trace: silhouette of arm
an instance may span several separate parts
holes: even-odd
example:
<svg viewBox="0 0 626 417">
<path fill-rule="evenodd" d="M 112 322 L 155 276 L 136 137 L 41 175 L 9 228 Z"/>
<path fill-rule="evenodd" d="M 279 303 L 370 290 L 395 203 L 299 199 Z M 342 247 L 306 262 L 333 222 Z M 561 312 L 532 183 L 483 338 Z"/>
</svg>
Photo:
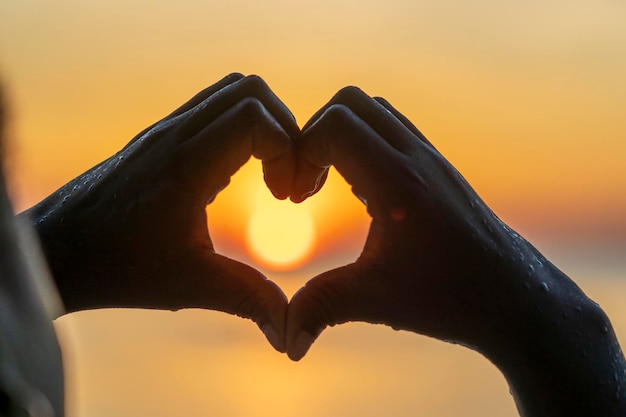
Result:
<svg viewBox="0 0 626 417">
<path fill-rule="evenodd" d="M 501 370 L 509 383 L 521 415 L 526 417 L 585 416 L 626 416 L 625 361 L 607 315 L 579 287 L 547 260 L 529 243 L 498 219 L 457 171 L 408 120 L 383 99 L 373 99 L 352 86 L 342 90 L 310 120 L 296 146 L 300 163 L 292 195 L 293 201 L 302 201 L 320 188 L 329 166 L 333 164 L 352 187 L 356 196 L 365 203 L 372 219 L 369 234 L 362 253 L 355 263 L 318 275 L 295 295 L 289 305 L 287 328 L 287 354 L 294 360 L 299 360 L 326 326 L 352 321 L 380 323 L 466 346 L 483 354 Z"/>
<path fill-rule="evenodd" d="M 22 215 L 30 220 L 38 233 L 63 301 L 68 311 L 108 307 L 131 307 L 175 310 L 192 307 L 220 310 L 252 319 L 259 325 L 275 348 L 284 352 L 284 327 L 287 301 L 281 290 L 253 268 L 215 253 L 207 228 L 206 207 L 229 182 L 231 177 L 252 155 L 262 160 L 265 180 L 271 191 L 279 198 L 287 198 L 296 166 L 292 137 L 300 132 L 291 113 L 259 77 L 232 74 L 203 91 L 170 115 L 139 134 L 118 153 L 74 179 Z"/>
</svg>

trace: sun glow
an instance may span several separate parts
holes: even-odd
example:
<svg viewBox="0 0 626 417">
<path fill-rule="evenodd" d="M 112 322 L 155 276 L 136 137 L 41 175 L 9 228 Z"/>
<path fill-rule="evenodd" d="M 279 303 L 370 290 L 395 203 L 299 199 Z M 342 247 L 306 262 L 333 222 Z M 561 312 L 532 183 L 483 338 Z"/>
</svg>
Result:
<svg viewBox="0 0 626 417">
<path fill-rule="evenodd" d="M 312 252 L 316 236 L 314 224 L 311 214 L 306 206 L 296 205 L 287 201 L 282 201 L 264 197 L 258 199 L 258 203 L 249 220 L 246 235 L 246 246 L 251 257 L 262 266 L 276 270 L 287 270 L 294 269 L 306 262 Z"/>
</svg>

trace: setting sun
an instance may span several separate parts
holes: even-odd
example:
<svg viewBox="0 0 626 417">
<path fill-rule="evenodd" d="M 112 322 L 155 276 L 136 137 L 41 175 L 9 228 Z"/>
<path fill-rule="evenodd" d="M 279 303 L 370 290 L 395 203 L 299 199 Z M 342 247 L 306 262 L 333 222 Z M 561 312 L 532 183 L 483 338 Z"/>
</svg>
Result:
<svg viewBox="0 0 626 417">
<path fill-rule="evenodd" d="M 281 201 L 270 198 L 260 198 L 257 205 L 250 218 L 246 233 L 246 246 L 251 257 L 260 264 L 268 268 L 276 270 L 287 270 L 296 268 L 306 261 L 311 253 L 315 239 L 315 230 L 312 216 L 306 206 L 297 206 L 287 201 Z"/>
</svg>

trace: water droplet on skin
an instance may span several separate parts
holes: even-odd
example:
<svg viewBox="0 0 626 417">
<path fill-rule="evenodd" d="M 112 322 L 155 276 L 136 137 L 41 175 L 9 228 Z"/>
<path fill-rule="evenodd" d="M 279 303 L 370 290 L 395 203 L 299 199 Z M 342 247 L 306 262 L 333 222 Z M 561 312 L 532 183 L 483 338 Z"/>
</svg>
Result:
<svg viewBox="0 0 626 417">
<path fill-rule="evenodd" d="M 547 293 L 549 293 L 549 288 L 547 284 L 548 283 L 542 282 L 541 287 L 541 291 Z"/>
<path fill-rule="evenodd" d="M 469 204 L 471 208 L 475 208 L 476 204 L 474 200 L 470 200 L 470 203 Z"/>
<path fill-rule="evenodd" d="M 576 312 L 582 312 L 582 308 L 580 306 L 576 306 L 575 309 Z"/>
<path fill-rule="evenodd" d="M 610 331 L 609 330 L 608 326 L 604 325 L 606 326 L 603 326 L 602 331 L 605 335 L 606 334 Z"/>
<path fill-rule="evenodd" d="M 524 288 L 527 290 L 528 290 L 532 287 L 531 286 L 530 282 L 525 282 L 524 284 Z"/>
</svg>

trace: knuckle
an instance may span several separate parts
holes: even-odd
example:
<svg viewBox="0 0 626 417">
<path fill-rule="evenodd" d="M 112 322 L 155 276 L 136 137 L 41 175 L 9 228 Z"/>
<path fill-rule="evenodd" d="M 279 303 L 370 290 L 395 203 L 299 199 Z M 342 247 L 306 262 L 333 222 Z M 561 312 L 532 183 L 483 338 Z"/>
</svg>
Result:
<svg viewBox="0 0 626 417">
<path fill-rule="evenodd" d="M 317 285 L 314 290 L 309 293 L 309 296 L 313 304 L 317 305 L 316 312 L 316 318 L 321 327 L 328 325 L 332 326 L 346 322 L 348 319 L 348 315 L 346 309 L 346 301 L 339 292 L 329 286 Z"/>
<path fill-rule="evenodd" d="M 262 78 L 257 75 L 249 75 L 244 78 L 243 81 L 246 87 L 247 88 L 257 93 L 269 88 L 265 82 Z"/>
<path fill-rule="evenodd" d="M 378 96 L 374 96 L 373 99 L 374 100 L 379 103 L 385 106 L 388 106 L 389 104 L 388 99 L 387 101 L 384 97 Z"/>
<path fill-rule="evenodd" d="M 260 319 L 262 309 L 259 300 L 260 296 L 257 290 L 251 292 L 239 301 L 234 310 L 235 314 L 241 317 L 251 319 L 255 321 Z"/>
<path fill-rule="evenodd" d="M 241 79 L 244 78 L 244 75 L 238 72 L 235 72 L 231 73 L 226 76 L 226 80 L 231 81 L 236 81 Z"/>
<path fill-rule="evenodd" d="M 236 113 L 234 118 L 240 128 L 246 128 L 262 123 L 267 112 L 262 102 L 258 99 L 254 97 L 246 97 L 237 104 L 235 108 Z"/>
<path fill-rule="evenodd" d="M 334 103 L 350 103 L 360 99 L 369 98 L 361 89 L 355 86 L 347 86 L 338 91 L 332 101 Z"/>
<path fill-rule="evenodd" d="M 352 110 L 347 106 L 343 104 L 333 104 L 327 109 L 323 115 L 322 120 L 325 120 L 326 122 L 336 126 L 343 126 L 349 123 L 352 118 Z"/>
<path fill-rule="evenodd" d="M 254 116 L 262 114 L 266 110 L 260 100 L 254 97 L 247 97 L 242 99 L 238 106 L 241 112 L 248 116 Z"/>
</svg>

